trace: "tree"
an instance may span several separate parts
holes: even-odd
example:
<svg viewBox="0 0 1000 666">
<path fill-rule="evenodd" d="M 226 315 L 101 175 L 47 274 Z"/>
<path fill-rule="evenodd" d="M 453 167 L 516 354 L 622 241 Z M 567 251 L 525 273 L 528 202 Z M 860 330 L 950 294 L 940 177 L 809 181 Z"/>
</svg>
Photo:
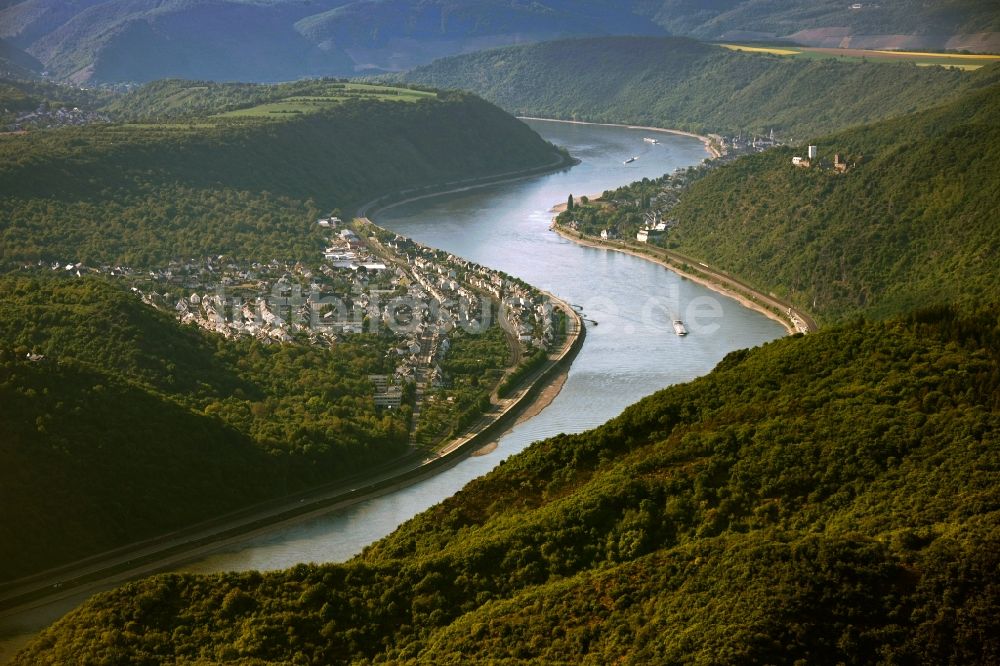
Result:
<svg viewBox="0 0 1000 666">
<path fill-rule="evenodd" d="M 570 211 L 574 210 L 574 199 L 572 194 L 571 193 L 568 197 L 567 204 L 567 210 Z"/>
</svg>

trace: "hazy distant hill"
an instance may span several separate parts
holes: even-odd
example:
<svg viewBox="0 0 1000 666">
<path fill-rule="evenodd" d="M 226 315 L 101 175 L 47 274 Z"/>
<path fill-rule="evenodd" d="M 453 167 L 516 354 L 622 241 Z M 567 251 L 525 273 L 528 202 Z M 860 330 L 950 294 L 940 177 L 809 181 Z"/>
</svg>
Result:
<svg viewBox="0 0 1000 666">
<path fill-rule="evenodd" d="M 514 113 L 566 119 L 647 124 L 704 132 L 749 129 L 763 133 L 774 128 L 780 137 L 801 137 L 865 123 L 928 107 L 1000 77 L 1000 67 L 965 73 L 938 67 L 918 67 L 912 64 L 843 62 L 831 59 L 818 60 L 736 52 L 684 38 L 606 37 L 566 40 L 503 48 L 443 59 L 403 75 L 405 81 L 438 87 L 470 90 Z"/>
<path fill-rule="evenodd" d="M 38 60 L 12 45 L 5 40 L 0 39 L 0 78 L 35 78 L 42 70 L 42 65 Z"/>
<path fill-rule="evenodd" d="M 26 0 L 0 12 L 0 35 L 36 56 L 54 75 L 79 81 L 136 80 L 176 77 L 222 80 L 287 80 L 309 75 L 344 75 L 366 70 L 400 69 L 444 55 L 491 46 L 577 34 L 650 33 L 662 31 L 650 21 L 618 8 L 618 4 L 610 1 L 522 3 L 511 0 L 481 0 L 474 2 L 391 0 L 262 0 L 165 0 L 152 4 L 135 0 L 87 0 L 68 4 L 59 0 Z"/>
<path fill-rule="evenodd" d="M 702 38 L 792 36 L 804 43 L 830 45 L 1000 49 L 1000 30 L 995 3 L 985 0 L 927 3 L 910 0 L 852 10 L 842 0 L 798 0 L 779 4 L 747 0 L 696 1 L 688 0 L 541 0 L 531 3 L 514 0 L 156 0 L 23 0 L 16 2 L 4 1 L 0 10 L 0 36 L 38 59 L 55 76 L 80 82 L 129 80 L 142 81 L 168 77 L 226 80 L 274 81 L 316 75 L 346 75 L 364 71 L 398 71 L 448 55 L 504 45 L 573 36 L 628 34 L 681 34 Z"/>
<path fill-rule="evenodd" d="M 417 2 L 413 0 L 360 0 L 297 22 L 296 29 L 323 48 L 341 48 L 359 65 L 398 70 L 407 69 L 443 56 L 513 43 L 545 40 L 560 36 L 598 34 L 657 34 L 663 31 L 652 22 L 628 11 L 628 4 L 609 0 L 586 0 L 579 2 L 560 0 L 526 3 L 509 0 L 437 0 Z"/>
<path fill-rule="evenodd" d="M 658 0 L 644 6 L 653 19 L 671 33 L 709 39 L 741 38 L 770 39 L 781 36 L 806 45 L 834 47 L 966 49 L 996 52 L 1000 47 L 1000 13 L 996 3 L 989 0 L 900 0 L 854 3 L 841 0 L 797 0 L 781 2 L 762 2 L 758 0 Z"/>
<path fill-rule="evenodd" d="M 350 70 L 350 63 L 342 53 L 324 53 L 296 32 L 292 24 L 313 6 L 305 2 L 246 2 L 239 0 L 168 0 L 152 3 L 135 0 L 112 0 L 66 3 L 55 0 L 27 0 L 0 13 L 0 25 L 5 26 L 2 35 L 39 58 L 53 76 L 84 82 L 92 80 L 148 80 L 170 76 L 223 79 L 272 80 Z"/>
</svg>

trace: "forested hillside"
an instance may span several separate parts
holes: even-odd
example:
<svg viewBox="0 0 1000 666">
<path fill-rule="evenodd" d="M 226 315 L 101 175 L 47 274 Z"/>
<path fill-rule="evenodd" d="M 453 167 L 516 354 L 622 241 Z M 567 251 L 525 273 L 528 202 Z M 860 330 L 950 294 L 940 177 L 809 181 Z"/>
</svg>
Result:
<svg viewBox="0 0 1000 666">
<path fill-rule="evenodd" d="M 641 124 L 683 129 L 703 133 L 748 130 L 764 134 L 773 128 L 779 137 L 800 139 L 933 106 L 962 92 L 1000 81 L 1000 66 L 967 73 L 937 67 L 923 68 L 911 64 L 842 62 L 734 52 L 714 46 L 677 38 L 613 37 L 562 41 L 512 47 L 447 58 L 406 73 L 405 81 L 438 87 L 471 90 L 515 114 L 579 120 Z"/>
<path fill-rule="evenodd" d="M 818 147 L 819 161 L 810 168 L 792 166 L 792 155 L 805 156 L 805 146 L 779 149 L 740 159 L 710 171 L 678 194 L 680 201 L 665 214 L 677 224 L 656 242 L 741 277 L 764 291 L 778 294 L 827 322 L 862 314 L 875 317 L 903 313 L 929 304 L 954 303 L 968 310 L 995 299 L 1000 273 L 1000 189 L 1000 167 L 993 155 L 1000 147 L 1000 86 L 994 86 L 933 110 L 813 140 Z M 566 216 L 586 220 L 589 234 L 610 227 L 633 239 L 654 198 L 667 186 L 663 180 L 633 184 L 605 195 L 617 204 L 601 208 L 581 208 Z M 849 165 L 845 173 L 835 172 L 832 162 L 837 153 Z"/>
<path fill-rule="evenodd" d="M 254 261 L 276 259 L 296 261 L 320 256 L 325 240 L 315 221 L 320 212 L 340 207 L 346 211 L 368 199 L 391 191 L 551 164 L 559 155 L 530 129 L 493 106 L 467 94 L 425 95 L 409 103 L 362 97 L 337 98 L 332 102 L 293 99 L 275 112 L 248 110 L 244 116 L 192 119 L 188 122 L 95 125 L 0 137 L 0 268 L 41 261 L 82 262 L 91 265 L 119 262 L 143 266 L 178 258 L 225 254 L 233 258 Z"/>
<path fill-rule="evenodd" d="M 359 660 L 434 663 L 504 660 L 555 663 L 994 663 L 1000 659 L 1000 492 L 996 477 L 1000 468 L 1000 332 L 995 307 L 965 318 L 941 308 L 886 322 L 854 323 L 729 354 L 709 376 L 653 394 L 598 430 L 539 442 L 344 565 L 298 566 L 278 574 L 159 575 L 98 596 L 40 635 L 14 662 L 35 665 L 75 660 L 224 661 L 235 663 L 349 663 Z"/>
<path fill-rule="evenodd" d="M 372 402 L 368 373 L 387 372 L 383 341 L 361 334 L 328 349 L 297 345 L 266 345 L 253 340 L 230 341 L 183 325 L 102 279 L 19 278 L 0 278 L 0 505 L 0 570 L 3 580 L 188 525 L 246 505 L 348 475 L 407 451 L 409 412 L 379 413 Z"/>
</svg>

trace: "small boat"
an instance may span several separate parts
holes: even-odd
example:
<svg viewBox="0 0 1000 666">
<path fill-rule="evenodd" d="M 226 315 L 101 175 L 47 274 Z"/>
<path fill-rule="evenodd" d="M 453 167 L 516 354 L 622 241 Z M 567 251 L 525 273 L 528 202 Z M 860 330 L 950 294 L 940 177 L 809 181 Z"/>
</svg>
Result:
<svg viewBox="0 0 1000 666">
<path fill-rule="evenodd" d="M 673 321 L 672 325 L 675 332 L 678 336 L 683 336 L 687 335 L 687 331 L 682 321 L 678 319 Z"/>
<path fill-rule="evenodd" d="M 633 156 L 623 162 L 623 164 L 628 164 L 637 160 L 638 158 L 637 156 Z"/>
<path fill-rule="evenodd" d="M 656 138 L 645 137 L 644 136 L 643 141 L 650 144 L 658 144 L 659 142 Z"/>
</svg>

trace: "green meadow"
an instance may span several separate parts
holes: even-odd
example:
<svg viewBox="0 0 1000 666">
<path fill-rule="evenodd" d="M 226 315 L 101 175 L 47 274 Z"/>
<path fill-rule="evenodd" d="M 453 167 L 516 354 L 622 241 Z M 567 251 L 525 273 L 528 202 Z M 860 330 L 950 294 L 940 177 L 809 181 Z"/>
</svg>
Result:
<svg viewBox="0 0 1000 666">
<path fill-rule="evenodd" d="M 429 97 L 434 97 L 436 93 L 382 85 L 346 83 L 348 84 L 332 84 L 324 94 L 302 95 L 294 95 L 283 99 L 267 102 L 248 108 L 229 111 L 215 116 L 220 118 L 279 117 L 284 114 L 305 114 L 314 113 L 340 104 L 349 99 L 364 99 L 384 101 L 414 102 Z"/>
</svg>

